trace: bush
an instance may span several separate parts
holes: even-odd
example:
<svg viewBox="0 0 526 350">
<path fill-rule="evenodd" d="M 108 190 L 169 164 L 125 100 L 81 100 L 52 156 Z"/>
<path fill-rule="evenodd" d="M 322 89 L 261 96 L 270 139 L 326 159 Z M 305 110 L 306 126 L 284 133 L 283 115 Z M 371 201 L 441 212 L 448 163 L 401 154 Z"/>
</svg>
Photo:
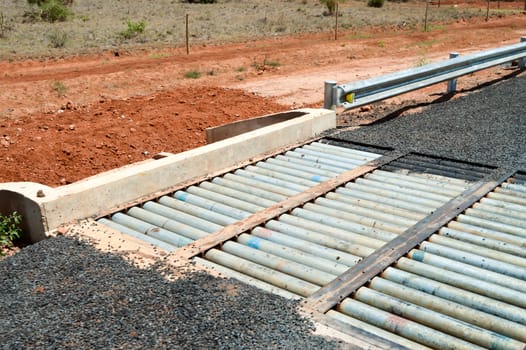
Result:
<svg viewBox="0 0 526 350">
<path fill-rule="evenodd" d="M 64 47 L 68 39 L 68 34 L 65 32 L 61 30 L 54 30 L 49 33 L 49 35 L 50 45 L 54 48 L 60 48 Z"/>
<path fill-rule="evenodd" d="M 372 7 L 380 8 L 383 7 L 384 3 L 384 0 L 368 0 L 367 6 Z"/>
<path fill-rule="evenodd" d="M 12 246 L 12 242 L 17 239 L 21 237 L 22 230 L 21 230 L 20 226 L 22 218 L 15 210 L 11 215 L 5 216 L 0 213 L 0 248 L 8 247 Z M 0 254 L 2 254 L 1 251 L 0 249 Z"/>
<path fill-rule="evenodd" d="M 185 77 L 191 79 L 197 79 L 201 77 L 201 73 L 200 72 L 195 70 L 192 70 L 185 73 Z"/>
<path fill-rule="evenodd" d="M 146 27 L 146 21 L 134 22 L 129 19 L 126 21 L 127 29 L 119 33 L 120 35 L 126 39 L 130 39 L 135 37 L 140 34 L 143 33 Z"/>
<path fill-rule="evenodd" d="M 37 19 L 34 17 L 40 17 L 40 19 L 50 22 L 66 21 L 68 17 L 72 14 L 67 6 L 72 4 L 72 0 L 27 0 L 29 4 L 38 6 L 40 10 L 38 13 L 34 11 L 29 12 L 24 15 L 26 18 L 33 19 Z"/>
</svg>

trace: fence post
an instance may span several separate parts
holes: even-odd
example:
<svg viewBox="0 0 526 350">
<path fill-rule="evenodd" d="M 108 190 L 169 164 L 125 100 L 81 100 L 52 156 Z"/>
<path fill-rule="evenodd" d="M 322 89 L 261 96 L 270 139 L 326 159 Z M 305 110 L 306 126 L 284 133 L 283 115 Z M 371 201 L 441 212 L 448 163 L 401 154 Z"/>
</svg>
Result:
<svg viewBox="0 0 526 350">
<path fill-rule="evenodd" d="M 448 81 L 447 86 L 447 94 L 451 94 L 456 92 L 457 84 L 457 80 L 456 78 Z M 459 56 L 459 53 L 455 52 L 451 52 L 449 55 L 450 60 Z"/>
<path fill-rule="evenodd" d="M 526 57 L 519 59 L 519 61 L 518 66 L 521 70 L 526 68 Z M 520 38 L 520 42 L 526 42 L 526 36 Z"/>
<path fill-rule="evenodd" d="M 324 108 L 327 109 L 332 109 L 336 106 L 336 101 L 333 101 L 333 89 L 336 85 L 336 81 L 332 80 L 326 80 L 324 83 Z"/>
</svg>

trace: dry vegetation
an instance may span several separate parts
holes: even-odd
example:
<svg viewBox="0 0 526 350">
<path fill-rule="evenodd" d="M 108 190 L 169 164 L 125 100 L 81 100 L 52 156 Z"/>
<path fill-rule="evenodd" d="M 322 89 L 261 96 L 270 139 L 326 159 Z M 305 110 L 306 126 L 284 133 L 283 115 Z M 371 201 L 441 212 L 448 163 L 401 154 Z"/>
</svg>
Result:
<svg viewBox="0 0 526 350">
<path fill-rule="evenodd" d="M 74 1 L 71 10 L 73 14 L 66 22 L 49 23 L 41 21 L 30 22 L 24 16 L 30 7 L 25 0 L 0 0 L 0 13 L 2 17 L 2 32 L 0 38 L 0 59 L 67 55 L 109 49 L 143 46 L 147 47 L 184 46 L 185 14 L 190 16 L 190 43 L 217 43 L 248 40 L 264 36 L 284 35 L 294 33 L 328 31 L 333 27 L 335 18 L 323 15 L 327 8 L 317 0 L 220 0 L 214 4 L 192 4 L 174 0 L 153 0 L 145 2 L 133 0 L 106 0 Z M 348 0 L 340 5 L 341 16 L 339 20 L 340 28 L 351 36 L 359 36 L 360 27 L 381 25 L 387 28 L 409 30 L 421 30 L 425 5 L 424 1 L 388 2 L 381 8 L 368 8 L 365 0 L 359 1 Z M 443 1 L 443 6 L 431 5 L 429 20 L 436 23 L 453 21 L 487 15 L 480 7 L 445 5 Z M 121 34 L 127 29 L 128 21 L 145 23 L 144 32 L 129 38 Z M 522 3 L 517 2 L 514 9 L 497 9 L 493 4 L 490 16 L 498 16 L 521 11 Z"/>
</svg>

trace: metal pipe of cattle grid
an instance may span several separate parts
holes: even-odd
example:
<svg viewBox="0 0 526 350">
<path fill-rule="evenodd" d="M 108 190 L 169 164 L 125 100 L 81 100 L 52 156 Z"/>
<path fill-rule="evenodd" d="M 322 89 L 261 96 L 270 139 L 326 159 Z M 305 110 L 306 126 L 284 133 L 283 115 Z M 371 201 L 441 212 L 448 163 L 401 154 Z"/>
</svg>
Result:
<svg viewBox="0 0 526 350">
<path fill-rule="evenodd" d="M 329 218 L 320 214 L 318 217 L 307 218 L 308 212 L 303 216 L 301 216 L 304 210 L 300 209 L 294 215 L 284 214 L 279 217 L 279 222 L 287 224 L 309 230 L 315 227 L 316 232 L 328 235 L 340 240 L 367 247 L 376 249 L 384 245 L 387 237 L 394 234 L 381 231 L 376 229 L 358 225 L 352 225 L 354 230 L 350 229 L 351 225 L 349 225 L 343 229 L 331 224 L 324 224 Z"/>
<path fill-rule="evenodd" d="M 279 196 L 288 197 L 293 196 L 299 192 L 298 190 L 293 190 L 288 188 L 284 186 L 279 186 L 255 179 L 247 177 L 229 173 L 224 175 L 222 178 L 235 183 L 238 183 L 242 186 L 252 187 L 253 188 L 260 191 L 267 191 L 271 193 L 275 194 Z"/>
<path fill-rule="evenodd" d="M 361 220 L 366 224 L 359 224 L 322 214 L 300 208 L 297 208 L 292 211 L 293 216 L 295 216 L 326 225 L 363 235 L 376 239 L 388 241 L 396 237 L 396 233 L 389 232 L 381 229 L 382 227 L 377 228 L 371 225 L 371 220 Z"/>
<path fill-rule="evenodd" d="M 526 195 L 526 185 L 522 184 L 513 183 L 507 182 L 505 182 L 501 184 L 501 186 L 502 188 L 512 190 L 514 191 L 524 193 L 522 194 Z"/>
<path fill-rule="evenodd" d="M 478 235 L 456 230 L 449 228 L 441 228 L 438 234 L 448 237 L 454 238 L 454 239 L 474 244 L 475 245 L 489 248 L 495 251 L 498 251 L 526 258 L 526 250 L 523 248 L 526 247 L 526 239 L 518 237 L 511 237 L 516 239 L 516 244 L 507 240 L 503 239 L 504 234 L 501 234 L 499 239 L 490 238 L 482 233 Z"/>
<path fill-rule="evenodd" d="M 303 149 L 317 150 L 324 154 L 331 154 L 343 157 L 347 159 L 354 159 L 364 161 L 369 161 L 381 157 L 380 154 L 354 149 L 343 147 L 335 146 L 324 143 L 318 141 L 304 146 Z"/>
<path fill-rule="evenodd" d="M 365 331 L 380 337 L 388 340 L 405 348 L 412 350 L 432 350 L 430 348 L 394 334 L 383 329 L 349 316 L 340 312 L 332 310 L 330 310 L 325 314 L 329 317 L 351 326 Z"/>
<path fill-rule="evenodd" d="M 233 181 L 228 179 L 224 177 L 216 177 L 211 180 L 211 182 L 220 186 L 226 188 L 237 190 L 244 193 L 255 196 L 258 198 L 267 200 L 276 203 L 284 200 L 288 197 L 286 195 L 282 195 L 275 192 L 273 192 L 268 189 L 264 189 L 258 188 L 254 186 L 246 185 L 238 181 Z"/>
<path fill-rule="evenodd" d="M 167 209 L 160 208 L 157 210 L 164 210 L 161 212 L 167 212 L 168 214 L 173 213 L 173 217 L 178 221 L 178 217 L 187 213 L 188 220 L 182 222 L 190 222 L 194 219 L 200 219 L 203 224 L 208 223 L 219 225 L 215 227 L 222 227 L 237 222 L 235 218 L 221 214 L 215 212 L 195 205 L 178 200 L 172 197 L 164 196 L 159 199 L 159 202 L 164 207 Z M 177 212 L 181 212 L 181 215 L 177 215 Z M 151 210 L 148 206 L 148 210 Z"/>
<path fill-rule="evenodd" d="M 160 240 L 177 247 L 181 247 L 192 242 L 192 240 L 186 237 L 176 234 L 172 232 L 155 226 L 143 221 L 122 213 L 117 213 L 112 216 L 112 220 L 120 224 L 131 228 L 146 235 Z"/>
<path fill-rule="evenodd" d="M 170 218 L 210 232 L 213 232 L 225 226 L 238 221 L 237 219 L 206 209 L 196 205 L 181 201 L 172 197 L 164 196 L 159 199 L 159 203 L 151 202 L 142 206 L 147 210 L 155 212 L 161 215 L 165 215 Z"/>
<path fill-rule="evenodd" d="M 251 215 L 250 212 L 235 208 L 230 206 L 215 202 L 187 192 L 183 191 L 176 191 L 173 195 L 176 199 L 185 202 L 192 204 L 196 206 L 234 218 L 240 220 L 245 218 Z"/>
<path fill-rule="evenodd" d="M 479 227 L 488 228 L 488 229 L 507 233 L 523 237 L 526 237 L 526 228 L 514 224 L 515 222 L 511 222 L 511 220 L 506 220 L 510 223 L 496 222 L 496 220 L 489 219 L 485 219 L 468 215 L 463 214 L 458 216 L 457 221 L 467 224 L 474 225 Z"/>
<path fill-rule="evenodd" d="M 317 183 L 321 182 L 326 181 L 332 177 L 327 176 L 317 175 L 312 172 L 314 171 L 307 172 L 298 170 L 286 165 L 285 166 L 268 162 L 261 162 L 257 164 L 258 168 L 265 169 L 274 172 L 281 175 L 282 174 L 289 176 L 292 176 L 310 181 Z"/>
<path fill-rule="evenodd" d="M 289 164 L 295 164 L 300 165 L 304 167 L 310 168 L 314 168 L 329 172 L 335 174 L 340 174 L 350 169 L 347 167 L 337 167 L 335 164 L 329 165 L 318 162 L 313 161 L 309 161 L 307 158 L 290 156 L 288 155 L 277 155 L 274 159 L 282 162 L 286 162 Z"/>
<path fill-rule="evenodd" d="M 493 200 L 490 200 L 479 202 L 472 206 L 472 208 L 489 213 L 493 213 L 495 214 L 502 215 L 524 221 L 526 222 L 526 207 L 520 206 L 520 209 L 524 209 L 522 211 L 510 208 L 511 207 L 506 208 L 505 203 L 501 202 L 489 202 Z"/>
<path fill-rule="evenodd" d="M 492 230 L 486 229 L 472 225 L 464 224 L 457 221 L 453 221 L 448 224 L 448 228 L 454 229 L 460 231 L 465 232 L 483 237 L 486 237 L 500 240 L 501 241 L 521 246 L 525 239 L 521 237 Z"/>
<path fill-rule="evenodd" d="M 354 205 L 340 201 L 335 200 L 328 198 L 319 197 L 314 202 L 319 205 L 328 208 L 339 210 L 345 212 L 351 212 L 354 214 L 373 219 L 378 219 L 388 223 L 408 227 L 420 220 L 415 218 L 410 219 L 404 216 L 404 212 L 387 207 L 386 210 L 378 210 L 372 211 L 371 208 L 361 206 L 359 202 Z"/>
<path fill-rule="evenodd" d="M 378 182 L 415 190 L 419 190 L 424 192 L 433 193 L 438 195 L 445 196 L 450 198 L 455 196 L 465 190 L 465 187 L 460 188 L 456 188 L 453 186 L 449 186 L 446 184 L 434 181 L 430 181 L 427 185 L 413 180 L 411 175 L 407 175 L 400 177 L 391 176 L 390 174 L 377 174 L 375 170 L 375 172 L 367 174 L 364 177 L 368 180 L 376 181 Z"/>
<path fill-rule="evenodd" d="M 292 184 L 297 184 L 305 186 L 308 188 L 316 186 L 320 181 L 315 181 L 297 176 L 290 175 L 280 172 L 274 170 L 264 169 L 262 167 L 248 166 L 244 169 L 248 172 L 273 178 L 288 182 Z"/>
<path fill-rule="evenodd" d="M 258 196 L 247 193 L 238 189 L 234 189 L 216 184 L 212 182 L 207 182 L 200 183 L 199 187 L 213 192 L 219 194 L 226 196 L 252 204 L 259 205 L 265 207 L 271 206 L 277 202 L 270 200 Z"/>
<path fill-rule="evenodd" d="M 490 330 L 520 341 L 526 341 L 526 326 L 495 316 L 491 314 L 476 310 L 458 303 L 445 300 L 439 297 L 422 292 L 376 276 L 370 283 L 369 287 L 374 290 L 419 306 L 454 318 L 482 328 Z"/>
<path fill-rule="evenodd" d="M 284 154 L 291 159 L 298 159 L 307 161 L 324 166 L 334 167 L 340 169 L 349 169 L 356 166 L 361 163 L 358 161 L 354 161 L 353 163 L 349 162 L 340 162 L 333 160 L 324 158 L 323 156 L 317 156 L 310 154 L 302 153 L 295 151 L 289 151 Z"/>
<path fill-rule="evenodd" d="M 418 197 L 371 188 L 355 186 L 352 190 L 348 188 L 342 187 L 336 189 L 335 192 L 342 195 L 360 200 L 364 199 L 376 202 L 383 203 L 387 201 L 391 204 L 401 208 L 420 213 L 428 214 L 432 212 L 437 208 L 443 204 L 441 202 L 423 199 Z"/>
<path fill-rule="evenodd" d="M 327 284 L 335 278 L 336 276 L 314 268 L 286 259 L 243 245 L 233 241 L 228 241 L 223 244 L 221 250 L 228 253 L 252 262 L 287 274 L 300 279 L 320 286 Z"/>
<path fill-rule="evenodd" d="M 503 262 L 509 264 L 520 266 L 524 268 L 526 267 L 526 259 L 517 256 L 493 249 L 489 249 L 477 244 L 473 244 L 441 235 L 434 234 L 430 237 L 428 241 L 439 245 L 470 253 L 482 257 L 486 257 L 498 262 Z M 526 248 L 522 250 L 526 252 Z"/>
<path fill-rule="evenodd" d="M 309 267 L 314 268 L 333 275 L 336 276 L 346 271 L 348 267 L 339 263 L 315 256 L 297 249 L 266 240 L 262 238 L 247 234 L 242 234 L 237 238 L 237 242 L 247 246 L 251 248 L 259 250 Z"/>
<path fill-rule="evenodd" d="M 311 186 L 302 185 L 269 176 L 264 175 L 241 169 L 237 169 L 234 173 L 235 174 L 245 178 L 256 180 L 258 182 L 266 183 L 275 186 L 294 191 L 293 193 L 296 194 L 304 191 Z"/>
<path fill-rule="evenodd" d="M 168 219 L 165 217 L 151 212 L 138 207 L 133 207 L 128 210 L 127 214 L 131 216 L 151 224 L 165 229 L 193 240 L 196 240 L 204 237 L 208 235 L 209 233 L 205 231 L 197 229 L 193 227 Z"/>
<path fill-rule="evenodd" d="M 138 239 L 144 242 L 146 242 L 154 246 L 165 250 L 169 252 L 173 251 L 178 248 L 165 242 L 149 236 L 147 236 L 128 227 L 102 217 L 98 222 L 116 230 L 120 232 Z"/>
<path fill-rule="evenodd" d="M 526 206 L 526 198 L 517 197 L 517 196 L 510 195 L 510 193 L 503 190 L 499 188 L 496 188 L 495 191 L 488 193 L 487 197 L 489 198 L 520 205 L 522 206 Z"/>
<path fill-rule="evenodd" d="M 357 183 L 364 182 L 372 182 L 384 185 L 388 188 L 394 189 L 398 189 L 403 192 L 404 190 L 409 189 L 412 191 L 419 191 L 436 197 L 430 197 L 431 199 L 435 198 L 439 200 L 453 197 L 465 190 L 463 189 L 451 189 L 443 187 L 441 183 L 435 183 L 434 185 L 420 184 L 416 181 L 412 181 L 412 175 L 406 175 L 400 178 L 387 175 L 376 175 L 374 171 L 373 173 L 366 174 L 363 179 L 358 179 L 361 181 L 356 181 Z"/>
<path fill-rule="evenodd" d="M 165 205 L 161 205 L 166 203 L 165 198 L 170 199 L 176 201 L 172 198 L 167 197 L 163 197 L 158 201 L 163 204 L 152 202 L 148 202 L 143 205 L 143 208 L 147 210 L 166 217 L 171 219 L 188 225 L 198 229 L 203 230 L 210 233 L 220 230 L 223 226 L 204 219 L 199 218 L 171 208 Z"/>
<path fill-rule="evenodd" d="M 382 220 L 375 218 L 364 217 L 364 216 L 332 209 L 316 204 L 308 203 L 303 206 L 304 210 L 312 212 L 314 216 L 315 215 L 322 214 L 330 217 L 335 218 L 341 219 L 347 222 L 352 222 L 369 227 L 376 227 L 385 231 L 391 232 L 397 234 L 402 233 L 407 227 L 403 226 L 399 224 L 387 222 L 386 220 Z"/>
<path fill-rule="evenodd" d="M 297 149 L 294 151 L 301 154 L 319 158 L 323 157 L 328 163 L 328 161 L 340 163 L 347 163 L 356 165 L 361 164 L 368 161 L 368 159 L 361 157 L 351 157 L 345 154 L 336 155 L 328 153 L 321 152 L 316 149 L 305 148 Z"/>
<path fill-rule="evenodd" d="M 221 265 L 205 259 L 198 257 L 194 257 L 193 260 L 198 264 L 205 267 L 215 271 L 221 275 L 231 278 L 234 278 L 242 282 L 253 286 L 273 294 L 289 299 L 298 300 L 303 298 L 300 295 L 293 293 L 268 283 L 241 273 L 235 270 L 225 267 Z"/>
<path fill-rule="evenodd" d="M 191 186 L 185 191 L 196 196 L 212 202 L 219 203 L 235 209 L 241 210 L 245 213 L 252 213 L 260 211 L 266 208 L 260 205 L 253 204 L 249 202 L 218 193 L 199 186 Z M 214 205 L 214 211 L 216 210 Z"/>
<path fill-rule="evenodd" d="M 503 287 L 506 281 L 500 282 L 488 282 L 481 278 L 455 272 L 449 271 L 445 269 L 425 264 L 406 258 L 402 258 L 396 263 L 395 267 L 405 271 L 420 275 L 427 278 L 461 288 L 485 296 L 509 303 L 521 307 L 526 307 L 526 295 L 519 290 L 513 289 L 511 286 Z"/>
<path fill-rule="evenodd" d="M 318 231 L 318 226 L 316 232 L 303 228 L 275 220 L 271 220 L 265 224 L 265 228 L 274 231 L 315 243 L 334 249 L 360 257 L 366 256 L 372 253 L 375 249 L 369 247 L 362 244 L 357 244 L 356 241 L 361 243 L 359 236 L 354 242 L 352 238 L 347 238 L 347 240 L 343 240 L 323 233 L 323 232 Z M 380 243 L 384 242 L 378 241 Z"/>
<path fill-rule="evenodd" d="M 441 204 L 445 203 L 450 200 L 450 197 L 445 196 L 426 192 L 405 187 L 397 185 L 388 184 L 381 182 L 370 180 L 366 178 L 357 178 L 354 183 L 349 183 L 344 186 L 352 190 L 352 189 L 357 187 L 364 188 L 372 187 L 378 190 L 394 192 L 398 195 L 398 194 L 421 197 L 421 198 L 428 199 L 435 201 L 439 201 Z"/>
<path fill-rule="evenodd" d="M 307 165 L 300 164 L 296 162 L 287 160 L 289 158 L 281 157 L 267 159 L 266 164 L 274 164 L 283 167 L 289 168 L 307 173 L 311 176 L 323 176 L 329 178 L 335 177 L 342 172 L 337 172 L 325 170 L 316 165 L 311 163 Z"/>
<path fill-rule="evenodd" d="M 454 193 L 461 192 L 467 189 L 470 186 L 463 180 L 460 182 L 453 182 L 451 178 L 447 178 L 440 176 L 435 176 L 428 174 L 412 174 L 414 173 L 407 174 L 395 173 L 377 169 L 373 174 L 377 177 L 389 181 L 389 179 L 396 179 L 399 181 L 408 181 L 429 187 L 439 187 L 446 188 L 450 190 Z"/>
<path fill-rule="evenodd" d="M 331 248 L 325 245 L 321 244 L 305 239 L 294 237 L 275 231 L 266 228 L 256 227 L 251 232 L 254 236 L 289 247 L 335 262 L 342 264 L 348 267 L 356 265 L 361 259 L 359 256 L 356 256 L 337 249 Z"/>
<path fill-rule="evenodd" d="M 512 203 L 503 201 L 497 199 L 493 199 L 486 197 L 480 200 L 478 204 L 483 205 L 487 205 L 500 208 L 505 211 L 513 213 L 512 214 L 512 215 L 516 212 L 517 212 L 521 213 L 525 211 L 525 206 Z"/>
<path fill-rule="evenodd" d="M 498 350 L 524 350 L 525 344 L 516 340 L 508 338 L 494 332 L 488 331 L 472 325 L 468 323 L 460 321 L 437 312 L 406 302 L 366 287 L 362 287 L 354 294 L 354 298 L 359 301 L 380 309 L 427 326 L 439 331 L 481 346 L 487 348 Z"/>
<path fill-rule="evenodd" d="M 405 209 L 400 208 L 396 203 L 394 204 L 390 201 L 386 204 L 385 197 L 382 203 L 365 199 L 358 199 L 347 196 L 334 192 L 330 192 L 325 195 L 325 198 L 332 200 L 333 207 L 339 206 L 341 202 L 341 204 L 345 204 L 348 206 L 365 208 L 389 214 L 397 215 L 404 218 L 413 219 L 418 221 L 426 215 L 424 214 L 415 212 L 411 210 Z"/>
<path fill-rule="evenodd" d="M 345 314 L 378 327 L 385 329 L 409 339 L 436 349 L 441 349 L 446 343 L 451 349 L 462 350 L 466 350 L 483 349 L 483 348 L 454 337 L 435 330 L 431 328 L 395 315 L 350 298 L 346 298 L 338 305 L 337 310 Z"/>
<path fill-rule="evenodd" d="M 425 241 L 420 244 L 420 250 L 429 253 L 465 263 L 482 268 L 482 269 L 492 271 L 520 279 L 526 281 L 526 268 L 522 268 L 518 266 L 476 254 L 469 253 L 463 250 L 446 247 L 446 246 Z"/>
<path fill-rule="evenodd" d="M 405 286 L 463 305 L 475 310 L 479 310 L 526 326 L 526 315 L 523 308 L 508 304 L 492 297 L 489 297 L 463 289 L 461 286 L 455 286 L 440 282 L 434 279 L 423 277 L 419 274 L 412 273 L 401 269 L 397 266 L 396 268 L 392 267 L 387 268 L 381 275 L 381 277 Z M 401 264 L 403 268 L 407 268 L 407 265 Z"/>
<path fill-rule="evenodd" d="M 205 255 L 206 259 L 218 264 L 258 279 L 306 298 L 319 289 L 319 286 L 305 281 L 275 270 L 263 266 L 238 257 L 223 251 L 216 249 L 210 249 Z"/>
<path fill-rule="evenodd" d="M 522 236 L 526 237 L 526 220 L 520 220 L 511 218 L 506 215 L 501 215 L 494 213 L 490 213 L 478 210 L 473 209 L 469 209 L 465 211 L 465 215 L 471 217 L 472 222 L 480 222 L 480 226 L 490 226 L 486 222 L 491 222 L 494 227 L 504 226 L 505 230 L 512 230 L 512 232 L 508 231 L 509 233 L 522 232 Z"/>
<path fill-rule="evenodd" d="M 470 173 L 463 170 L 453 171 L 450 169 L 441 170 L 443 169 L 435 169 L 431 167 L 427 164 L 423 165 L 407 164 L 400 162 L 400 164 L 395 163 L 389 164 L 382 169 L 389 171 L 398 172 L 409 171 L 413 173 L 418 172 L 426 174 L 430 172 L 435 175 L 445 177 L 456 178 L 471 182 L 480 180 L 484 175 L 484 173 L 474 172 L 476 173 Z"/>
</svg>

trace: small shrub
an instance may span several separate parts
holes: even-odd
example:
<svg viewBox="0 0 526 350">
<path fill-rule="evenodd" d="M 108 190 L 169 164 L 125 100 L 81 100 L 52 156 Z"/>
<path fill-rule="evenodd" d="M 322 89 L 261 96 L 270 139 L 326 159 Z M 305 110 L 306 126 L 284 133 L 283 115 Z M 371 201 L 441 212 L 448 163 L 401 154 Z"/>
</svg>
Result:
<svg viewBox="0 0 526 350">
<path fill-rule="evenodd" d="M 143 33 L 146 27 L 146 22 L 143 20 L 139 22 L 134 22 L 129 19 L 127 19 L 126 23 L 127 27 L 125 30 L 119 33 L 122 37 L 126 39 L 130 39 L 135 37 Z"/>
<path fill-rule="evenodd" d="M 367 6 L 372 7 L 379 8 L 383 7 L 384 3 L 384 0 L 368 0 Z"/>
<path fill-rule="evenodd" d="M 63 1 L 57 0 L 49 0 L 40 4 L 39 6 L 41 10 L 41 18 L 46 21 L 53 23 L 54 22 L 59 22 L 66 21 L 71 14 L 71 12 L 67 6 L 65 5 Z"/>
<path fill-rule="evenodd" d="M 50 41 L 50 45 L 54 48 L 60 48 L 64 47 L 68 39 L 68 35 L 66 32 L 56 29 L 58 30 L 52 30 L 49 34 L 48 36 Z"/>
<path fill-rule="evenodd" d="M 29 11 L 25 12 L 23 16 L 26 21 L 33 22 L 38 20 L 42 20 L 47 21 L 52 23 L 54 22 L 65 21 L 71 16 L 71 12 L 67 6 L 71 5 L 73 1 L 71 0 L 26 0 L 31 5 L 35 5 L 39 8 L 36 10 L 33 6 Z"/>
<path fill-rule="evenodd" d="M 59 97 L 64 97 L 67 91 L 67 87 L 60 81 L 54 81 L 52 85 L 53 90 L 56 92 Z"/>
<path fill-rule="evenodd" d="M 0 12 L 0 38 L 5 38 L 6 36 L 7 31 L 11 30 L 12 29 L 11 26 L 8 25 L 6 17 L 5 17 L 3 12 Z"/>
<path fill-rule="evenodd" d="M 20 226 L 22 219 L 21 215 L 19 215 L 16 211 L 9 215 L 5 216 L 0 213 L 0 248 L 8 247 L 12 246 L 12 242 L 17 239 L 21 237 L 22 230 L 21 230 Z M 3 253 L 0 249 L 0 255 Z"/>
<path fill-rule="evenodd" d="M 184 76 L 187 78 L 192 79 L 197 79 L 201 77 L 201 73 L 199 71 L 193 70 L 191 71 L 186 72 Z"/>
<path fill-rule="evenodd" d="M 345 2 L 345 0 L 320 0 L 320 3 L 325 4 L 327 8 L 328 11 L 323 13 L 325 14 L 324 15 L 330 16 L 335 14 L 337 4 L 340 3 Z"/>
<path fill-rule="evenodd" d="M 265 59 L 263 64 L 264 66 L 275 67 L 273 68 L 280 67 L 281 65 L 281 63 L 277 61 L 270 61 Z"/>
</svg>

